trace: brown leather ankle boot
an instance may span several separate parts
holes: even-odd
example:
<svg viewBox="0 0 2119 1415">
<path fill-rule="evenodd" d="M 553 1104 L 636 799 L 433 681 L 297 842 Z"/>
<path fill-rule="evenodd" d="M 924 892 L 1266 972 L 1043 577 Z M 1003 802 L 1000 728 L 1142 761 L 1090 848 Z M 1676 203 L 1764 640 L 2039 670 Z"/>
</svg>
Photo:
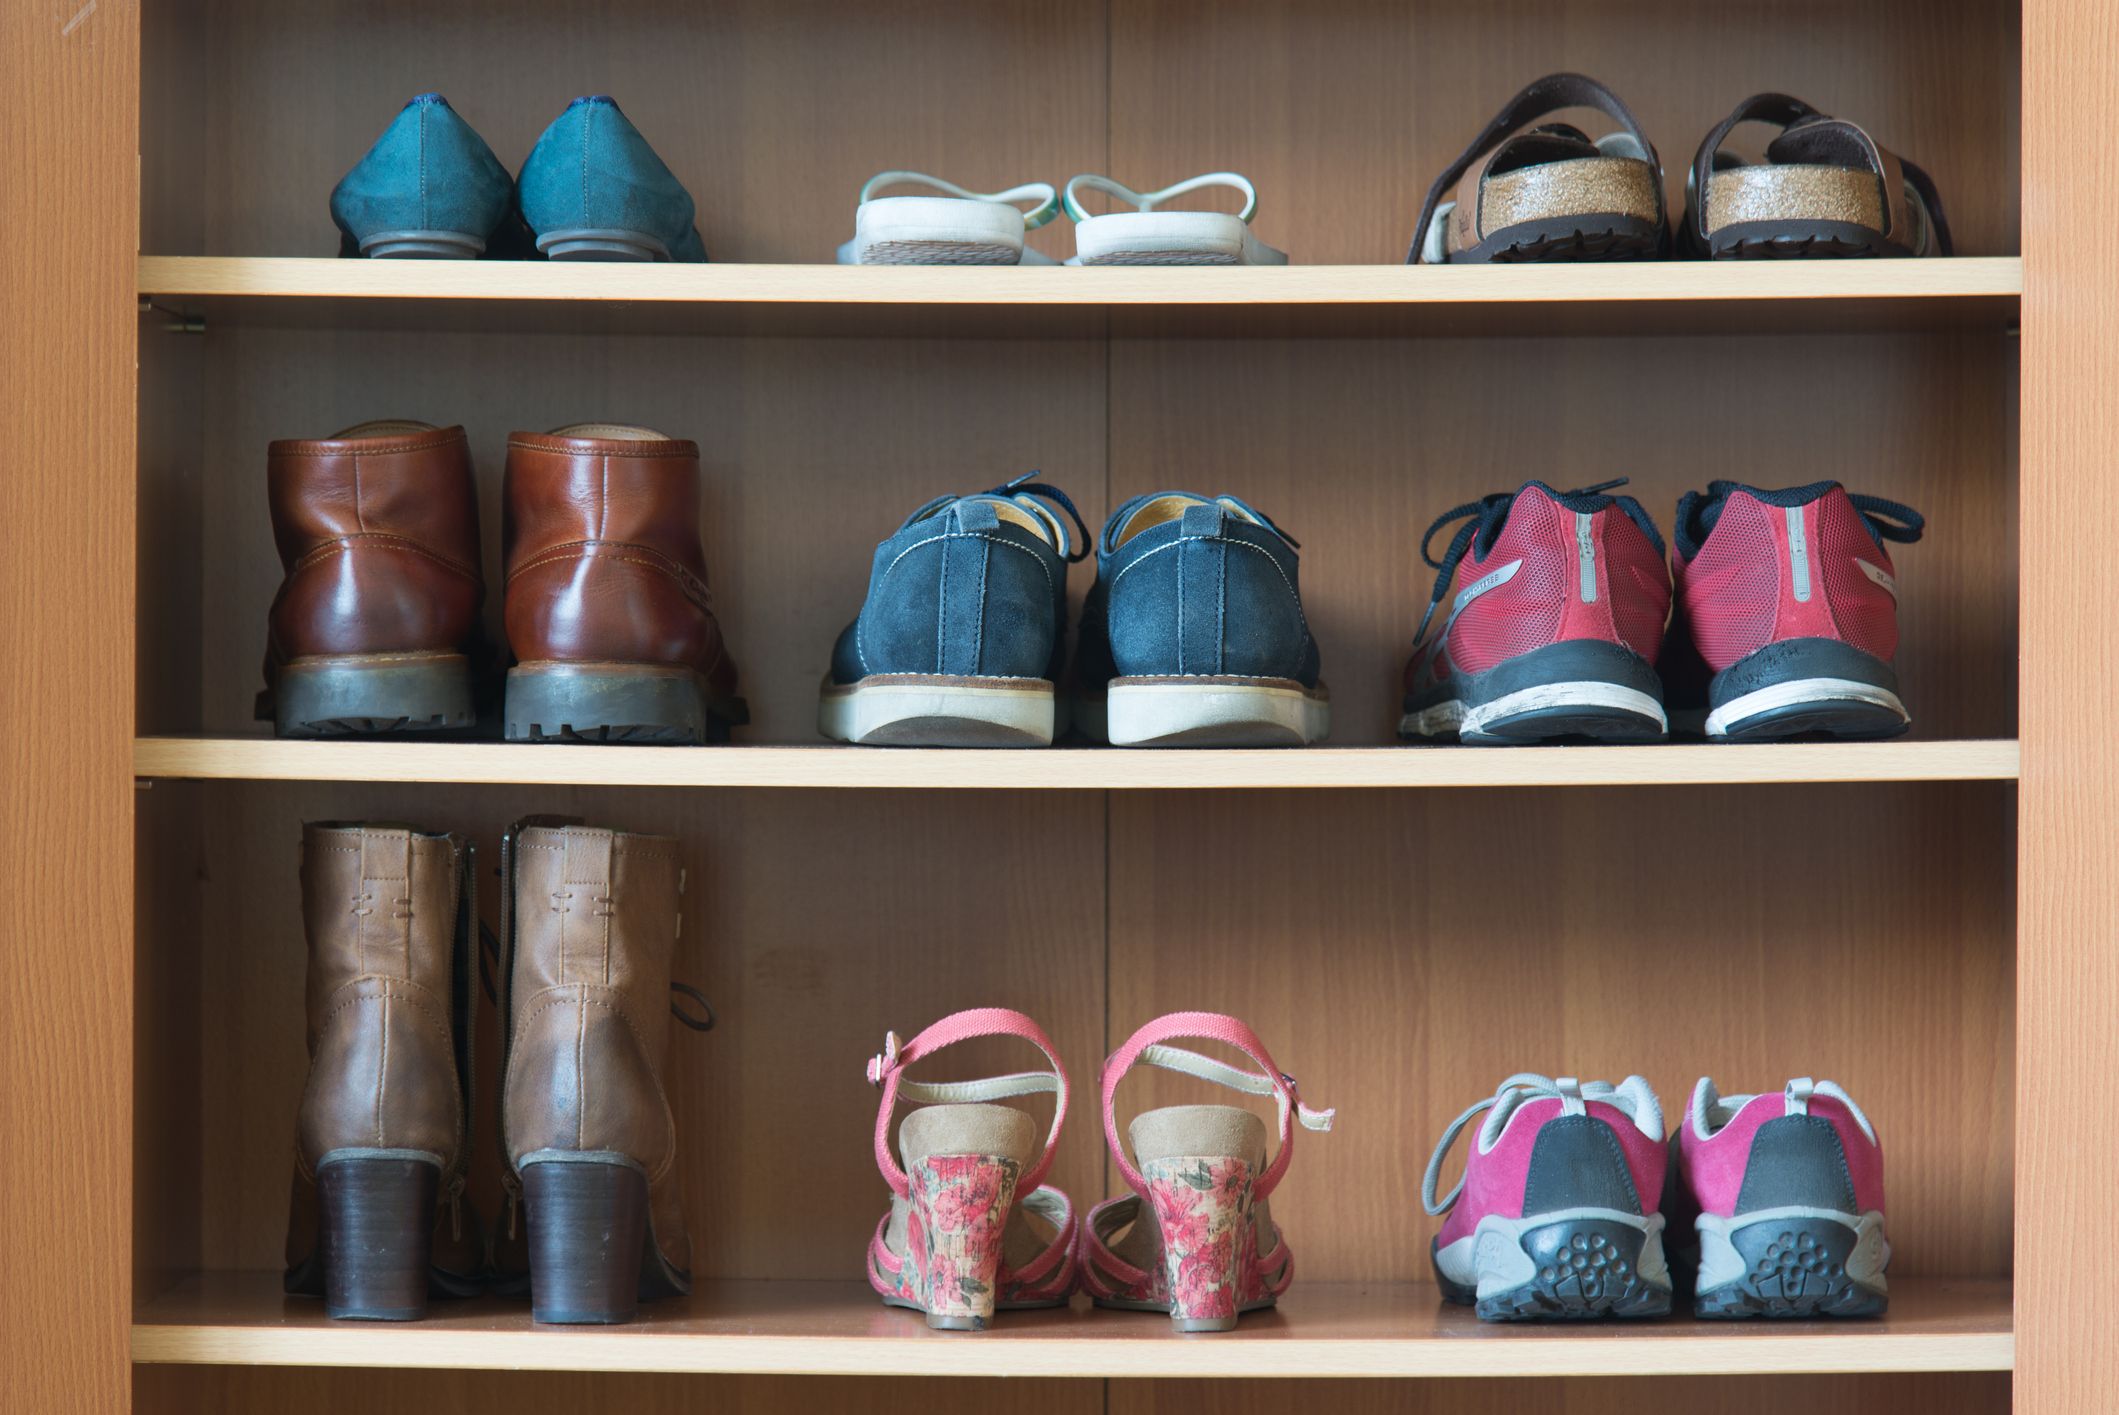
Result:
<svg viewBox="0 0 2119 1415">
<path fill-rule="evenodd" d="M 505 494 L 506 628 L 516 666 L 508 673 L 505 715 L 508 739 L 693 743 L 726 739 L 728 727 L 748 720 L 711 603 L 699 532 L 700 502 L 698 446 L 641 428 L 581 423 L 545 435 L 515 433 L 509 439 Z"/>
<path fill-rule="evenodd" d="M 307 1031 L 310 1069 L 298 1116 L 295 1170 L 286 1251 L 286 1291 L 324 1296 L 330 1316 L 405 1321 L 423 1316 L 430 1287 L 460 1296 L 478 1292 L 485 1266 L 483 1232 L 462 1199 L 472 1113 L 473 1001 L 469 929 L 475 925 L 470 850 L 456 837 L 393 827 L 312 823 L 304 828 L 302 872 L 304 923 L 308 946 Z"/>
<path fill-rule="evenodd" d="M 478 630 L 483 591 L 476 491 L 464 431 L 409 421 L 364 423 L 324 440 L 274 441 L 269 447 L 267 495 L 284 577 L 271 609 L 258 718 L 274 721 L 280 737 L 468 728 L 474 721 L 470 648 Z"/>
<path fill-rule="evenodd" d="M 504 1160 L 511 1203 L 500 1246 L 504 1252 L 526 1219 L 527 1265 L 533 1318 L 541 1322 L 604 1323 L 629 1321 L 639 1300 L 689 1292 L 690 1250 L 677 1179 L 674 1119 L 661 1080 L 672 1006 L 671 957 L 680 926 L 681 872 L 675 840 L 541 820 L 518 823 L 503 844 L 502 1015 L 507 1021 L 502 1100 Z"/>
</svg>

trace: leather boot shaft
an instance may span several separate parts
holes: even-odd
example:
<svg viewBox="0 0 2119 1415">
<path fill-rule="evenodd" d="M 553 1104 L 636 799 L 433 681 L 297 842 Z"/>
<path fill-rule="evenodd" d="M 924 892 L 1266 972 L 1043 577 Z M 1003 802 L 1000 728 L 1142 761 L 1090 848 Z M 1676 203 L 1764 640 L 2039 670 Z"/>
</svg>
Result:
<svg viewBox="0 0 2119 1415">
<path fill-rule="evenodd" d="M 733 697 L 735 677 L 711 603 L 700 533 L 700 476 L 697 444 L 632 428 L 590 423 L 548 435 L 514 433 L 509 440 L 505 485 L 506 630 L 511 651 L 518 663 L 612 663 L 664 665 L 701 674 L 713 699 Z"/>
<path fill-rule="evenodd" d="M 313 1175 L 320 1160 L 337 1151 L 410 1151 L 433 1157 L 446 1184 L 465 1170 L 469 1099 L 466 1068 L 471 1054 L 468 946 L 462 928 L 467 851 L 458 838 L 399 827 L 311 824 L 304 829 L 302 875 L 304 923 L 308 946 L 306 1009 L 310 1071 L 298 1115 L 298 1158 L 303 1172 Z"/>
<path fill-rule="evenodd" d="M 504 1157 L 511 1171 L 582 1156 L 639 1169 L 647 1178 L 651 1237 L 672 1270 L 689 1270 L 689 1249 L 675 1176 L 676 1129 L 662 1079 L 671 1018 L 671 960 L 679 932 L 682 873 L 676 840 L 573 825 L 524 825 L 512 832 L 504 850 L 507 1045 L 502 1100 Z"/>
<path fill-rule="evenodd" d="M 288 660 L 314 656 L 461 651 L 476 632 L 484 592 L 475 482 L 464 430 L 406 422 L 368 423 L 331 439 L 273 441 L 268 452 L 268 498 L 284 579 L 270 611 L 266 674 L 268 683 Z"/>
</svg>

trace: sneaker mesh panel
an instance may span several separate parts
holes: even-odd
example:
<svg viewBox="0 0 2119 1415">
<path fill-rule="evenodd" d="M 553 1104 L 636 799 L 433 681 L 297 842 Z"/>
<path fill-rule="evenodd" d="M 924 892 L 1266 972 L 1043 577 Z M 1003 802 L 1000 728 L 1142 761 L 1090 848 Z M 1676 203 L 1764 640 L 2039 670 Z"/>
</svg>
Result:
<svg viewBox="0 0 2119 1415">
<path fill-rule="evenodd" d="M 1653 665 L 1659 656 L 1670 604 L 1669 572 L 1663 557 L 1622 513 L 1606 513 L 1611 517 L 1606 530 L 1606 577 L 1611 590 L 1613 623 L 1621 643 Z"/>
<path fill-rule="evenodd" d="M 1858 556 L 1888 573 L 1892 570 L 1890 558 L 1871 538 L 1862 524 L 1860 514 L 1841 492 L 1828 493 L 1820 505 L 1819 536 L 1825 593 L 1840 634 L 1851 645 L 1888 662 L 1894 657 L 1897 643 L 1896 603 L 1889 592 L 1869 579 L 1855 562 Z"/>
<path fill-rule="evenodd" d="M 1710 668 L 1718 672 L 1772 640 L 1779 595 L 1779 556 L 1764 506 L 1745 495 L 1731 495 L 1699 556 L 1685 570 L 1683 580 L 1687 616 L 1697 648 Z"/>
<path fill-rule="evenodd" d="M 1550 644 L 1559 627 L 1572 561 L 1563 558 L 1555 537 L 1553 505 L 1540 496 L 1518 496 L 1510 511 L 1508 523 L 1482 567 L 1474 567 L 1468 558 L 1459 576 L 1459 588 L 1521 556 L 1523 564 L 1509 581 L 1474 600 L 1457 619 L 1447 641 L 1451 657 L 1462 672 L 1483 672 L 1510 658 Z"/>
</svg>

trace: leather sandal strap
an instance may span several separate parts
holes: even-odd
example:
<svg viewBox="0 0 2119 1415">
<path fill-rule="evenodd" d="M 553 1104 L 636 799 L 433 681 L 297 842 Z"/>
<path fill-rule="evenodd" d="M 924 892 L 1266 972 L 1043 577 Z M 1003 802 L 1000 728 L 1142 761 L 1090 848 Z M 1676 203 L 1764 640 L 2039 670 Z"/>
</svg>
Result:
<svg viewBox="0 0 2119 1415">
<path fill-rule="evenodd" d="M 1418 264 L 1427 232 L 1442 201 L 1479 159 L 1498 147 L 1505 138 L 1534 119 L 1564 108 L 1592 108 L 1610 117 L 1639 142 L 1654 171 L 1658 220 L 1665 219 L 1661 164 L 1654 147 L 1628 107 L 1611 89 L 1584 74 L 1563 72 L 1536 79 L 1516 94 L 1458 157 L 1437 178 L 1428 191 L 1415 227 L 1406 264 Z"/>
<path fill-rule="evenodd" d="M 1101 1080 L 1103 1121 L 1108 1144 L 1121 1174 L 1135 1191 L 1145 1196 L 1148 1185 L 1130 1159 L 1118 1133 L 1114 1101 L 1118 1084 L 1139 1061 L 1186 1074 L 1255 1095 L 1274 1095 L 1279 1121 L 1279 1151 L 1260 1177 L 1253 1194 L 1262 1201 L 1274 1191 L 1291 1161 L 1295 1123 L 1316 1131 L 1330 1131 L 1334 1122 L 1334 1110 L 1316 1111 L 1301 1103 L 1294 1078 L 1280 1071 L 1258 1037 L 1241 1020 L 1221 1014 L 1180 1011 L 1142 1025 L 1106 1062 Z M 1250 1073 L 1183 1049 L 1160 1044 L 1171 1038 L 1215 1040 L 1237 1048 L 1261 1067 L 1261 1074 Z"/>
<path fill-rule="evenodd" d="M 902 1045 L 894 1032 L 887 1034 L 884 1051 L 868 1062 L 867 1079 L 882 1090 L 875 1135 L 875 1154 L 880 1171 L 897 1197 L 908 1195 L 908 1179 L 897 1163 L 891 1145 L 891 1122 L 900 1098 L 916 1104 L 981 1102 L 1048 1092 L 1057 1097 L 1052 1125 L 1042 1155 L 1018 1181 L 1018 1193 L 1035 1193 L 1051 1166 L 1067 1108 L 1068 1090 L 1063 1066 L 1051 1041 L 1035 1021 L 1021 1013 L 1000 1007 L 957 1012 L 936 1022 Z M 1018 1073 L 968 1082 L 920 1083 L 903 1080 L 902 1070 L 927 1055 L 961 1041 L 988 1036 L 1014 1036 L 1033 1042 L 1051 1063 L 1051 1071 Z"/>
</svg>

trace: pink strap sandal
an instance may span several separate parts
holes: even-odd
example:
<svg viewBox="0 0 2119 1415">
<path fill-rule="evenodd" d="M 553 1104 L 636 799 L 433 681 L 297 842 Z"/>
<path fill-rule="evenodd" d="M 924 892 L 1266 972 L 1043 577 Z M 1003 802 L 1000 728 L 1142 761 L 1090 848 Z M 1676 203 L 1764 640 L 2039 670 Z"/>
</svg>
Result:
<svg viewBox="0 0 2119 1415">
<path fill-rule="evenodd" d="M 1031 1018 L 1009 1009 L 966 1010 L 940 1020 L 902 1046 L 894 1032 L 868 1067 L 868 1079 L 883 1090 L 875 1135 L 875 1157 L 894 1197 L 869 1246 L 868 1280 L 888 1304 L 923 1311 L 932 1329 L 984 1330 L 997 1309 L 1062 1306 L 1076 1289 L 1076 1218 L 1066 1194 L 1041 1182 L 1049 1169 L 1066 1112 L 1068 1090 L 1063 1068 L 1048 1037 Z M 1038 1046 L 1052 1068 L 975 1081 L 925 1084 L 902 1079 L 902 1069 L 952 1043 L 987 1036 L 1019 1036 Z M 1038 1154 L 1034 1120 L 1023 1111 L 987 1102 L 1040 1093 L 1057 1095 L 1051 1130 Z M 900 1170 L 891 1144 L 891 1123 L 900 1099 L 922 1108 L 907 1113 L 896 1137 L 907 1168 Z"/>
<path fill-rule="evenodd" d="M 1110 1200 L 1092 1210 L 1082 1236 L 1082 1284 L 1099 1306 L 1170 1313 L 1179 1332 L 1231 1331 L 1241 1313 L 1272 1306 L 1293 1280 L 1292 1255 L 1266 1204 L 1290 1165 L 1295 1122 L 1314 1131 L 1330 1131 L 1335 1114 L 1302 1105 L 1293 1078 L 1282 1073 L 1253 1032 L 1243 1022 L 1217 1013 L 1174 1013 L 1144 1025 L 1107 1060 L 1102 1077 L 1103 1127 L 1117 1167 L 1136 1193 Z M 1150 1110 L 1131 1122 L 1130 1137 L 1141 1166 L 1136 1169 L 1118 1135 L 1114 1106 L 1116 1086 L 1138 1061 L 1277 1100 L 1279 1125 L 1278 1154 L 1267 1164 L 1265 1125 L 1257 1115 L 1235 1106 L 1191 1105 Z M 1163 1043 L 1169 1038 L 1215 1039 L 1239 1049 L 1262 1069 L 1254 1074 Z"/>
</svg>

